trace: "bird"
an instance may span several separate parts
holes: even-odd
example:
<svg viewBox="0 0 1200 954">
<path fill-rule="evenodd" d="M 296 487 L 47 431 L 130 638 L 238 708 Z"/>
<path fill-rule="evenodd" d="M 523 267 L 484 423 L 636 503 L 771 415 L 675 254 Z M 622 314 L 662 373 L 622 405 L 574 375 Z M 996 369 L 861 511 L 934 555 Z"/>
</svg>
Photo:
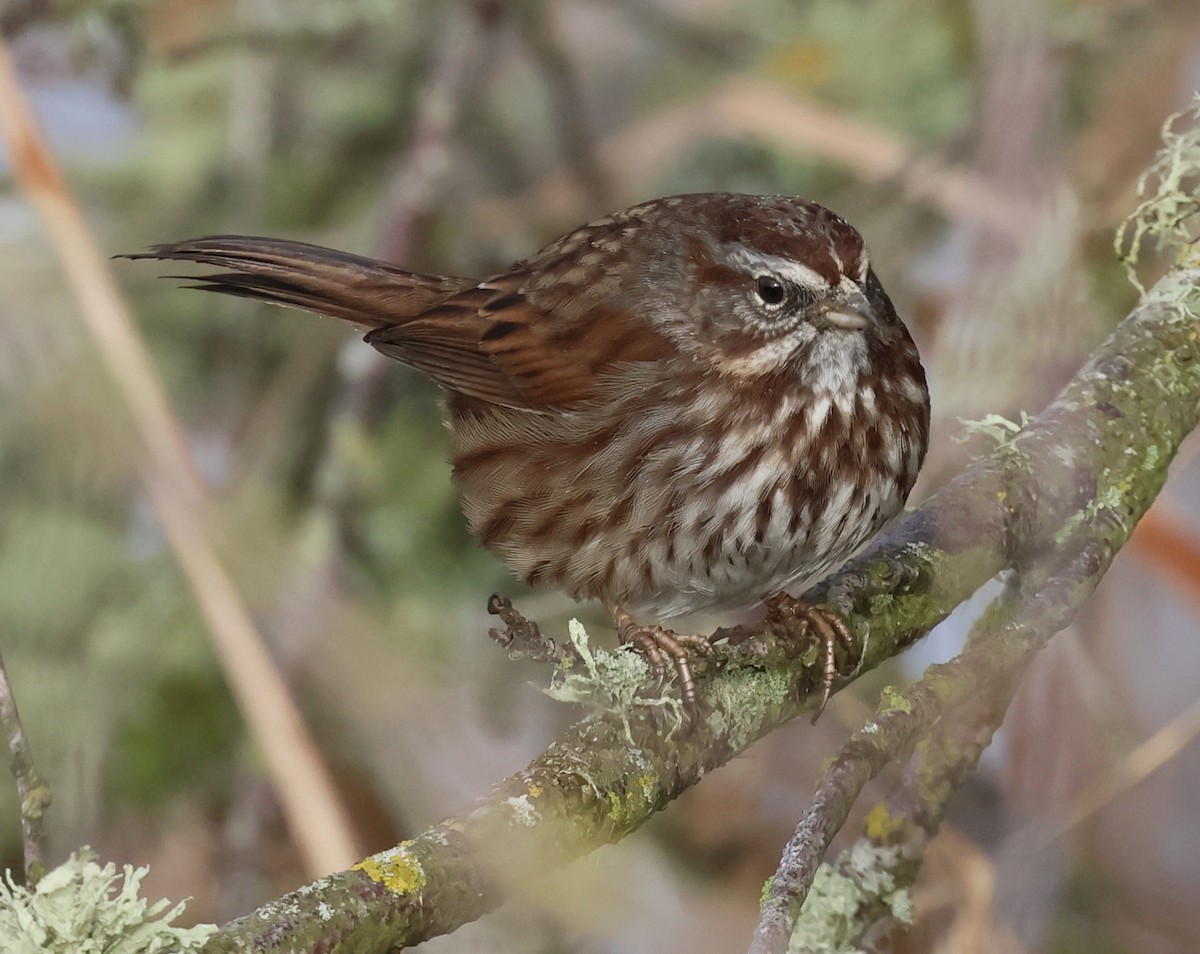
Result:
<svg viewBox="0 0 1200 954">
<path fill-rule="evenodd" d="M 813 627 L 825 645 L 826 698 L 834 677 L 834 643 L 852 641 L 844 621 L 832 610 L 792 598 L 843 564 L 902 508 L 924 460 L 929 438 L 930 392 L 916 345 L 876 275 L 861 233 L 834 212 L 804 197 L 715 192 L 666 196 L 594 219 L 498 274 L 482 279 L 417 273 L 381 261 L 297 241 L 241 235 L 218 235 L 159 245 L 127 257 L 189 262 L 221 270 L 194 278 L 193 288 L 307 310 L 358 325 L 374 349 L 429 376 L 445 391 L 453 471 L 470 531 L 530 586 L 560 588 L 577 600 L 599 600 L 610 614 L 621 642 L 642 653 L 660 677 L 671 659 L 684 702 L 695 707 L 698 694 L 690 660 L 709 651 L 709 639 L 663 625 L 686 614 L 734 610 L 762 603 L 790 610 Z"/>
</svg>

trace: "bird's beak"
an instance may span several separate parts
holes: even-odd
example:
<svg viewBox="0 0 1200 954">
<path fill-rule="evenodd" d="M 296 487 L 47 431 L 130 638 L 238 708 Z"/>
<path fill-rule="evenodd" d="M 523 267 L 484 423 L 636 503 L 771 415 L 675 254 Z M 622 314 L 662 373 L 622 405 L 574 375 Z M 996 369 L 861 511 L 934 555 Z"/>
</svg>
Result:
<svg viewBox="0 0 1200 954">
<path fill-rule="evenodd" d="M 874 309 L 868 299 L 856 285 L 844 291 L 838 304 L 824 314 L 825 321 L 833 327 L 844 330 L 862 330 L 875 322 L 876 318 Z"/>
</svg>

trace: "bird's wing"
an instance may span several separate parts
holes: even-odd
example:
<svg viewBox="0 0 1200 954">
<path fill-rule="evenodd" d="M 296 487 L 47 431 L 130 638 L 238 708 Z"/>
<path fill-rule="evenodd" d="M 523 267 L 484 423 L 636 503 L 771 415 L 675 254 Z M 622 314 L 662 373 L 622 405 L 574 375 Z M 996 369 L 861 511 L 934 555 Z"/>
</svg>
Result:
<svg viewBox="0 0 1200 954">
<path fill-rule="evenodd" d="M 542 411 L 565 407 L 590 400 L 610 369 L 628 362 L 654 361 L 667 356 L 667 340 L 643 319 L 610 300 L 587 301 L 589 291 L 585 286 L 568 308 L 554 308 L 553 296 L 528 287 L 529 274 L 519 269 L 452 296 L 414 319 L 372 331 L 365 339 L 382 352 L 418 368 L 449 389 L 491 403 Z"/>
</svg>

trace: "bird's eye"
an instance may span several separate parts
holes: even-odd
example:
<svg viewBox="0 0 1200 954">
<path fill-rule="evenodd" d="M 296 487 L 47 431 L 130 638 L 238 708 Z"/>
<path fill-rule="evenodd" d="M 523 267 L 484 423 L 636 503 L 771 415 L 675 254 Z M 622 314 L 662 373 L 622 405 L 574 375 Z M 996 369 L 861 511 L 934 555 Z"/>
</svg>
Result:
<svg viewBox="0 0 1200 954">
<path fill-rule="evenodd" d="M 782 304 L 786 296 L 786 288 L 780 280 L 770 275 L 766 275 L 756 278 L 756 294 L 763 303 L 769 306 L 776 306 Z"/>
</svg>

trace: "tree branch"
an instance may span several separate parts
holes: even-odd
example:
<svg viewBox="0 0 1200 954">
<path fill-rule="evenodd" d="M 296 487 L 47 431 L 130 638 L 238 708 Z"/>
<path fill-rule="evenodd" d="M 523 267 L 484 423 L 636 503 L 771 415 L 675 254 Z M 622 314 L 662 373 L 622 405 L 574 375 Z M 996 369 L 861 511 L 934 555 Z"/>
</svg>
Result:
<svg viewBox="0 0 1200 954">
<path fill-rule="evenodd" d="M 12 691 L 4 661 L 0 656 L 0 728 L 4 732 L 10 754 L 11 771 L 16 781 L 19 800 L 26 882 L 29 887 L 35 886 L 46 870 L 46 844 L 45 813 L 53 799 L 51 789 L 37 772 Z"/>
<path fill-rule="evenodd" d="M 822 921 L 823 913 L 806 914 L 799 927 L 807 941 L 844 927 L 850 936 L 839 939 L 849 943 L 882 920 L 893 921 L 887 898 L 912 885 L 929 839 L 935 834 L 950 800 L 971 773 L 1002 722 L 1021 675 L 1050 638 L 1070 623 L 1101 579 L 1128 533 L 1124 526 L 1097 513 L 1097 521 L 1083 535 L 1037 559 L 1013 578 L 976 624 L 965 651 L 949 663 L 931 665 L 920 680 L 903 693 L 887 692 L 875 716 L 849 739 L 822 778 L 813 801 L 782 854 L 781 863 L 768 888 L 750 954 L 784 954 L 826 851 L 867 782 L 888 764 L 908 757 L 919 742 L 918 758 L 902 784 L 869 816 L 866 843 L 875 860 L 869 885 L 859 885 L 856 915 L 847 917 L 847 907 L 839 904 L 836 925 Z M 855 845 L 833 864 L 834 869 L 851 873 Z"/>
</svg>

